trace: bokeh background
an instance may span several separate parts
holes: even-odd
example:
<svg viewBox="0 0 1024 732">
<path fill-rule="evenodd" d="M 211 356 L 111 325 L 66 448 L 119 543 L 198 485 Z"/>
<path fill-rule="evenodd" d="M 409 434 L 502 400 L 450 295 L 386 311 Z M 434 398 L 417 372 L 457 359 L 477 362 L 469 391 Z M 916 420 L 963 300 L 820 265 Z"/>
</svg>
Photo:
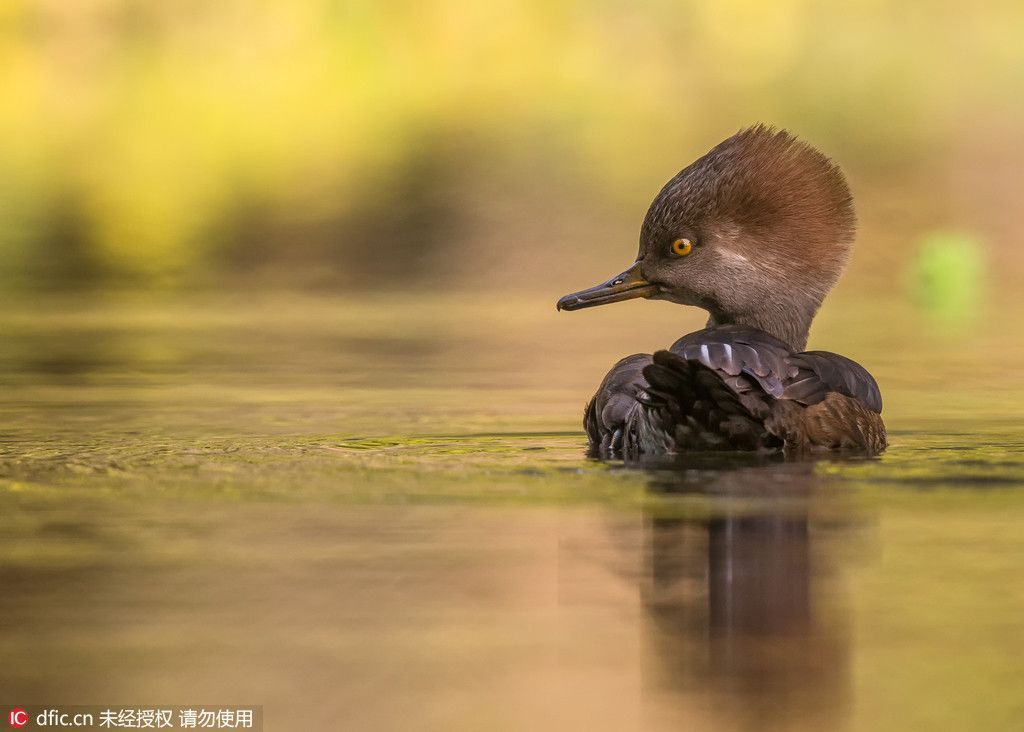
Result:
<svg viewBox="0 0 1024 732">
<path fill-rule="evenodd" d="M 572 0 L 387 2 L 272 1 L 7 0 L 0 9 L 0 293 L 126 289 L 188 291 L 229 287 L 313 291 L 435 288 L 563 293 L 605 278 L 631 259 L 640 221 L 653 194 L 678 169 L 739 128 L 761 120 L 788 128 L 828 151 L 848 173 L 859 206 L 860 236 L 846 286 L 857 293 L 912 293 L 920 278 L 954 290 L 1014 291 L 1023 269 L 1021 171 L 1024 167 L 1024 6 L 1011 0 L 969 5 L 924 0 L 827 3 L 808 0 L 693 2 L 581 2 Z M 967 285 L 954 271 L 968 258 Z"/>
<path fill-rule="evenodd" d="M 1024 557 L 1024 295 L 1024 2 L 676 0 L 0 0 L 0 667 L 0 714 L 7 704 L 263 704 L 268 729 L 491 729 L 939 730 L 1022 729 Z M 666 346 L 707 319 L 696 309 L 640 300 L 576 313 L 555 312 L 556 298 L 616 274 L 633 260 L 641 221 L 652 197 L 676 171 L 740 128 L 761 121 L 788 128 L 823 149 L 847 171 L 861 223 L 850 267 L 814 323 L 810 346 L 851 355 L 879 379 L 892 447 L 878 459 L 758 466 L 686 456 L 685 470 L 656 474 L 586 459 L 581 410 L 609 366 L 624 355 Z M 710 576 L 754 578 L 727 593 Z"/>
</svg>

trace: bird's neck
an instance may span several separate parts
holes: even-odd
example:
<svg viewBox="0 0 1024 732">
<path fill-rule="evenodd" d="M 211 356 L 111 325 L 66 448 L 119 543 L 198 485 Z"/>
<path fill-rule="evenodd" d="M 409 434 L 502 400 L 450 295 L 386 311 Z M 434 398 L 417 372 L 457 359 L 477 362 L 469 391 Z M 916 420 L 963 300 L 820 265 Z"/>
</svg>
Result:
<svg viewBox="0 0 1024 732">
<path fill-rule="evenodd" d="M 816 302 L 811 308 L 805 303 L 766 302 L 759 307 L 746 312 L 730 313 L 711 311 L 708 327 L 730 324 L 743 325 L 758 329 L 781 340 L 797 352 L 805 350 L 811 324 L 819 306 Z"/>
</svg>

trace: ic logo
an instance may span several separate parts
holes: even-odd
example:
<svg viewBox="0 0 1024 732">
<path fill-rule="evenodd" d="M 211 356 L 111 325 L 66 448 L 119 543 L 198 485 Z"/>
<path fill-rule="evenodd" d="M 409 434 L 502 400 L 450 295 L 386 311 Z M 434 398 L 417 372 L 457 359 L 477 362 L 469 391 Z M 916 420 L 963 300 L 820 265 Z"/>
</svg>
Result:
<svg viewBox="0 0 1024 732">
<path fill-rule="evenodd" d="M 14 708 L 9 713 L 9 725 L 14 728 L 19 728 L 23 727 L 28 723 L 29 717 L 28 713 L 23 708 Z"/>
</svg>

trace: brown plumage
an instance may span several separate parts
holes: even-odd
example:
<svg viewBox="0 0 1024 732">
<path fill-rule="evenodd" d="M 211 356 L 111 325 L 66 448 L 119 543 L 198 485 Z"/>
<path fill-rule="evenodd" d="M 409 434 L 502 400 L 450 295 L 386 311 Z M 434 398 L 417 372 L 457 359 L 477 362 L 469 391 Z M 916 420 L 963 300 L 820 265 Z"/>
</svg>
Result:
<svg viewBox="0 0 1024 732">
<path fill-rule="evenodd" d="M 636 262 L 626 271 L 597 286 L 561 298 L 558 308 L 572 310 L 639 297 L 662 299 L 703 308 L 711 314 L 707 328 L 682 338 L 668 350 L 630 356 L 613 366 L 586 409 L 584 423 L 594 452 L 606 456 L 664 454 L 696 449 L 808 450 L 845 449 L 876 453 L 886 446 L 879 391 L 871 375 L 855 362 L 830 352 L 803 352 L 811 321 L 844 267 L 856 228 L 851 195 L 841 171 L 823 154 L 788 133 L 760 125 L 731 136 L 671 179 L 655 198 L 644 220 Z"/>
</svg>

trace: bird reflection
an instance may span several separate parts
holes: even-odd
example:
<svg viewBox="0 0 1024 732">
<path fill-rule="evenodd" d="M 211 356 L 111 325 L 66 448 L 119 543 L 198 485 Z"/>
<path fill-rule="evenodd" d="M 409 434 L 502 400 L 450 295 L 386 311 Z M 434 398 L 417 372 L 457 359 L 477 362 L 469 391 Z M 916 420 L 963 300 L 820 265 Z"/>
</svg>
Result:
<svg viewBox="0 0 1024 732">
<path fill-rule="evenodd" d="M 646 686 L 650 693 L 678 697 L 677 706 L 723 727 L 834 729 L 843 725 L 849 684 L 849 644 L 834 569 L 821 539 L 842 527 L 833 517 L 824 521 L 817 512 L 829 513 L 825 499 L 827 478 L 818 474 L 813 463 L 771 463 L 763 464 L 693 467 L 680 471 L 659 470 L 651 474 L 649 490 L 665 500 L 646 512 L 644 532 L 647 549 L 642 594 L 648 662 Z M 691 518 L 679 507 L 699 498 L 700 516 Z"/>
</svg>

